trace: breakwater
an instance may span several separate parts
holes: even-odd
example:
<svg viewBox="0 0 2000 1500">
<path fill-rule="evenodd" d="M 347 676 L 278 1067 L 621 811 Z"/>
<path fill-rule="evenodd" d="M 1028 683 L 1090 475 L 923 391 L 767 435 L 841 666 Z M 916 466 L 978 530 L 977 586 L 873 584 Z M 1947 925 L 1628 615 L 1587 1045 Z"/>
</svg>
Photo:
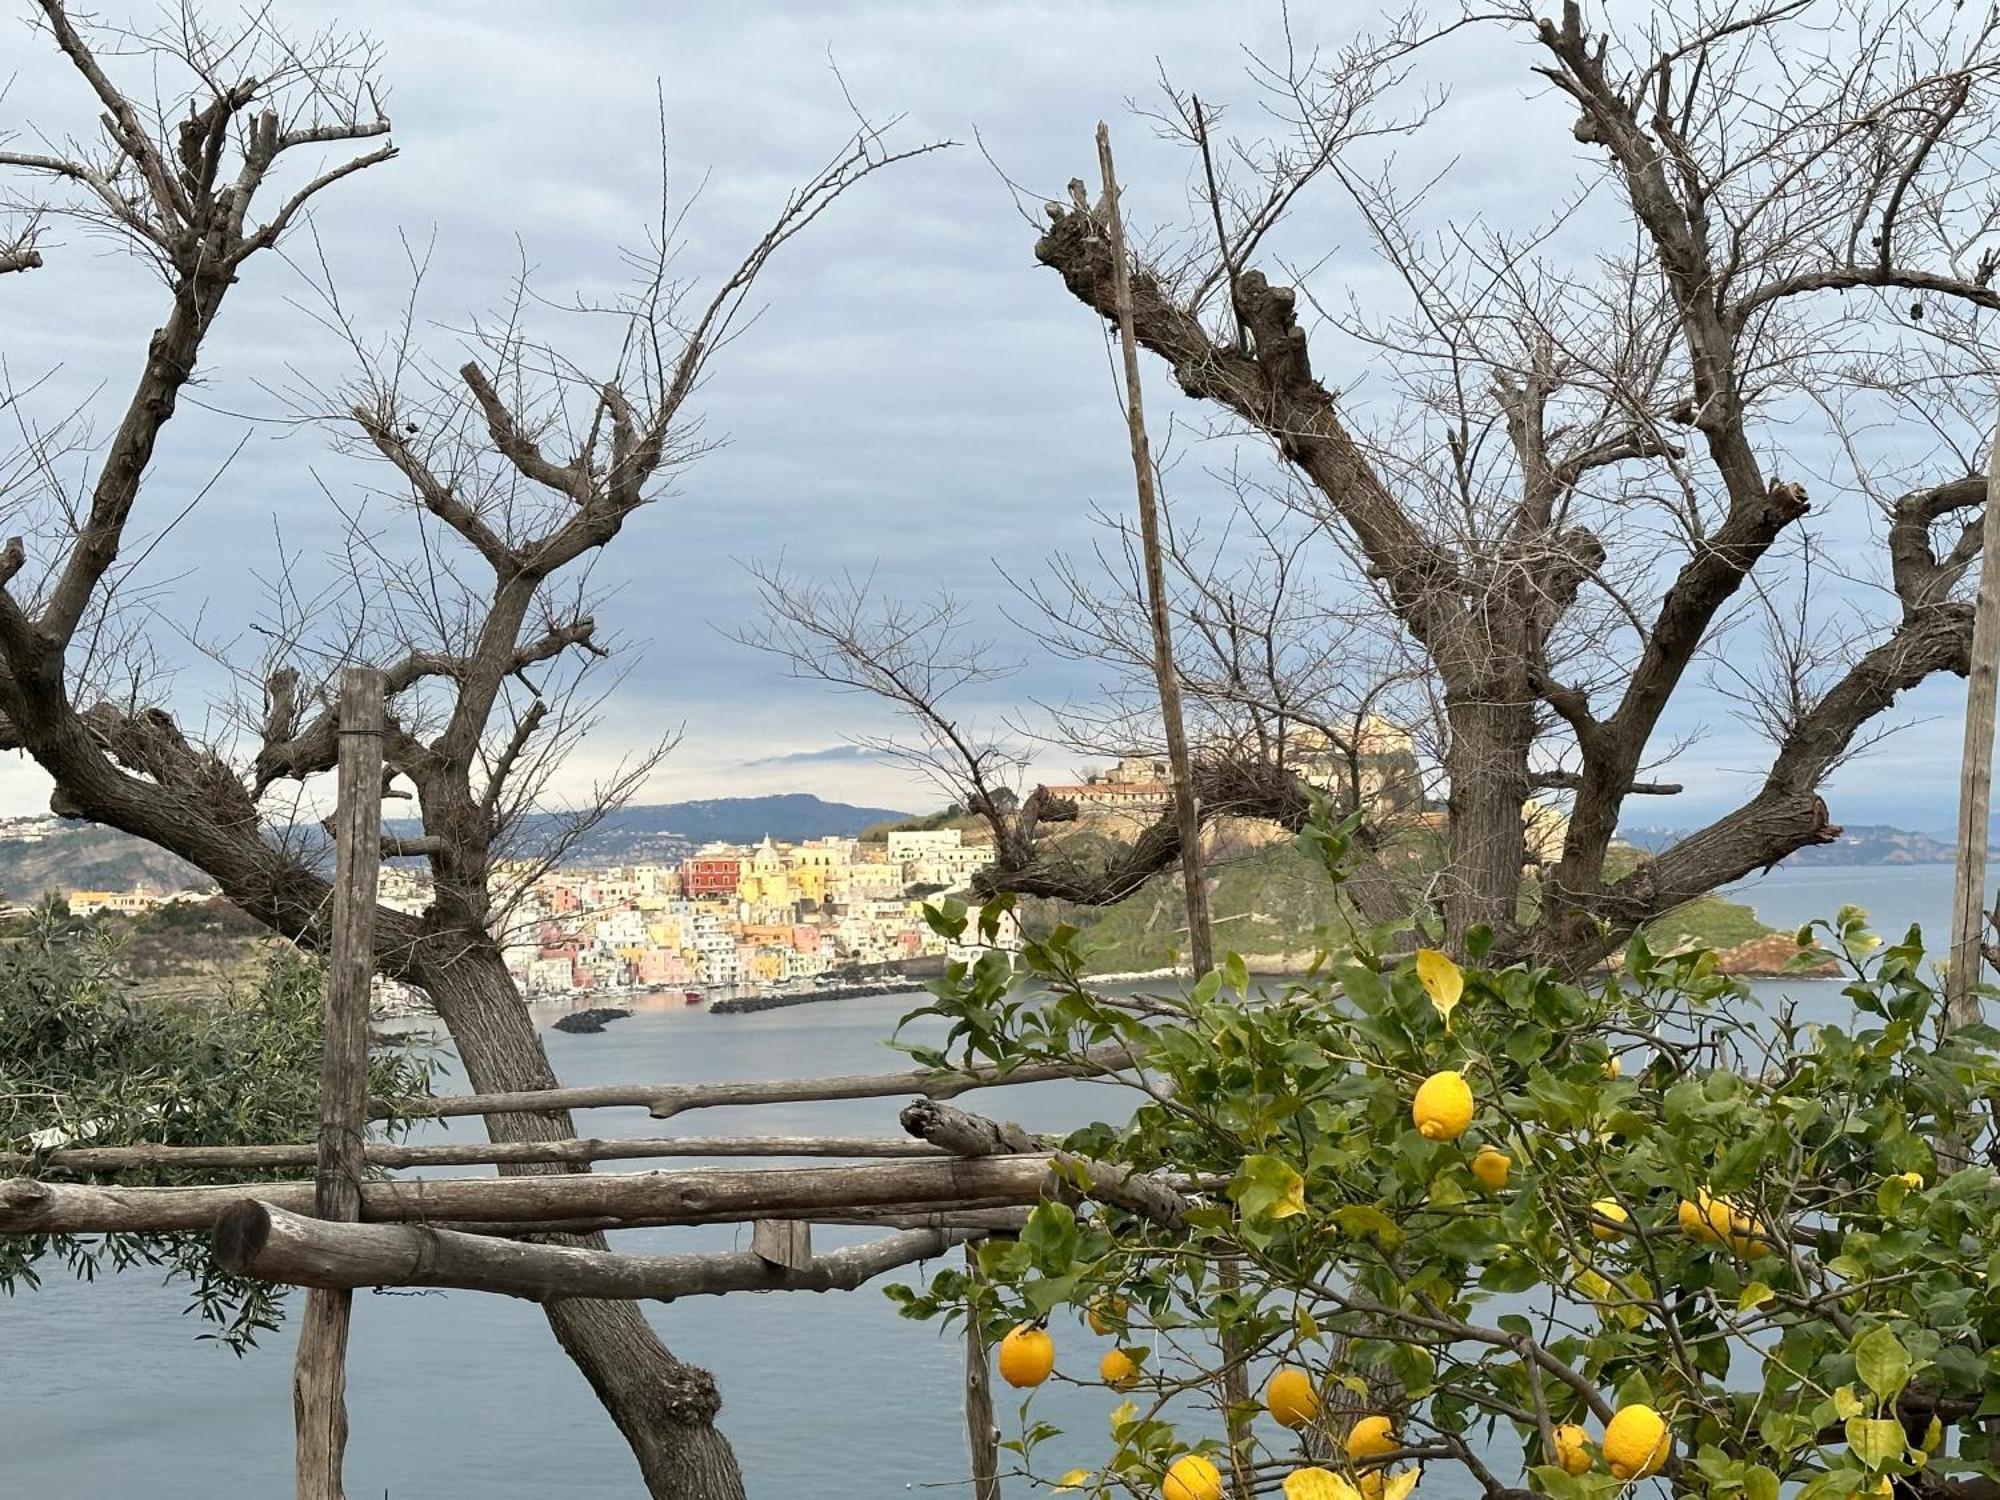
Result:
<svg viewBox="0 0 2000 1500">
<path fill-rule="evenodd" d="M 710 1014 L 745 1014 L 823 1002 L 912 992 L 921 987 L 915 981 L 905 979 L 892 982 L 834 987 L 812 990 L 737 997 L 716 1001 L 708 1007 Z"/>
</svg>

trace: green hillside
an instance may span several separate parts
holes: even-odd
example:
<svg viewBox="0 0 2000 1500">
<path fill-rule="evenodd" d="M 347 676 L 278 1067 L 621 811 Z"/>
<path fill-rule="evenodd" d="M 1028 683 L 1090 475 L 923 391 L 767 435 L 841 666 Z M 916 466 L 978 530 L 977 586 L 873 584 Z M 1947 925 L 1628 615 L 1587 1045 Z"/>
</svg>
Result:
<svg viewBox="0 0 2000 1500">
<path fill-rule="evenodd" d="M 1323 940 L 1338 942 L 1357 920 L 1316 863 L 1289 840 L 1217 861 L 1211 868 L 1211 904 L 1217 951 L 1235 951 L 1271 970 L 1304 963 Z M 1079 928 L 1093 973 L 1145 972 L 1170 966 L 1186 944 L 1186 918 L 1178 872 L 1167 872 L 1152 879 L 1128 900 L 1110 908 L 1084 908 L 1049 902 L 1031 903 L 1027 916 L 1031 928 L 1043 929 L 1063 920 Z M 1771 933 L 1749 906 L 1709 896 L 1680 908 L 1650 926 L 1649 936 L 1659 948 L 1694 942 L 1721 950 Z M 1403 864 L 1402 875 L 1417 875 L 1430 857 L 1427 846 L 1411 844 L 1386 856 Z M 1627 856 L 1627 867 L 1639 857 L 1635 850 Z"/>
</svg>

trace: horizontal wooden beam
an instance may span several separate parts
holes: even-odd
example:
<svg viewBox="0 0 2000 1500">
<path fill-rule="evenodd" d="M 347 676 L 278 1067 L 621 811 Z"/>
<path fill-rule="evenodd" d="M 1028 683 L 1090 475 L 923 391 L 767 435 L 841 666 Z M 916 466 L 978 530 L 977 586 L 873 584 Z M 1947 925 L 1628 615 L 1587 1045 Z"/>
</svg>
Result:
<svg viewBox="0 0 2000 1500">
<path fill-rule="evenodd" d="M 816 1213 L 800 1221 L 814 1224 L 897 1229 L 961 1230 L 979 1236 L 1017 1234 L 1026 1225 L 1031 1209 L 1025 1206 L 972 1209 L 905 1207 L 901 1208 L 857 1208 Z M 497 1223 L 473 1221 L 444 1221 L 436 1226 L 459 1232 L 511 1238 L 549 1234 L 585 1234 L 672 1227 L 662 1222 L 627 1219 L 583 1218 L 522 1223 Z"/>
<path fill-rule="evenodd" d="M 776 1266 L 753 1251 L 640 1256 L 492 1238 L 409 1224 L 350 1224 L 321 1221 L 254 1199 L 234 1205 L 216 1222 L 211 1241 L 217 1260 L 230 1270 L 266 1281 L 322 1289 L 351 1289 L 377 1286 L 453 1288 L 498 1293 L 540 1302 L 571 1298 L 663 1301 L 741 1291 L 848 1291 L 887 1271 L 938 1255 L 967 1236 L 958 1231 L 915 1230 L 820 1255 L 797 1267 Z"/>
<path fill-rule="evenodd" d="M 921 1141 L 884 1136 L 679 1136 L 616 1139 L 582 1138 L 548 1141 L 471 1141 L 416 1145 L 372 1141 L 364 1147 L 367 1165 L 390 1168 L 516 1163 L 585 1164 L 598 1161 L 691 1157 L 771 1157 L 904 1158 L 940 1155 L 939 1149 Z M 147 1143 L 124 1146 L 64 1148 L 36 1158 L 0 1154 L 0 1167 L 19 1169 L 33 1164 L 85 1175 L 154 1169 L 272 1169 L 315 1165 L 314 1145 L 181 1146 Z"/>
<path fill-rule="evenodd" d="M 1070 1062 L 1022 1065 L 1004 1073 L 989 1066 L 950 1073 L 919 1069 L 891 1073 L 685 1084 L 642 1083 L 601 1085 L 494 1094 L 426 1097 L 376 1102 L 374 1118 L 431 1118 L 634 1106 L 647 1108 L 655 1118 L 666 1118 L 700 1108 L 908 1096 L 943 1099 L 990 1087 L 1111 1074 L 1138 1066 L 1132 1049 L 1123 1044 L 1108 1044 L 1092 1049 Z"/>
<path fill-rule="evenodd" d="M 692 1224 L 772 1218 L 824 1219 L 857 1209 L 905 1213 L 1005 1208 L 1070 1193 L 1068 1173 L 1056 1171 L 1051 1156 L 1041 1154 L 961 1159 L 947 1157 L 809 1168 L 763 1169 L 702 1168 L 644 1173 L 366 1181 L 361 1188 L 363 1221 L 533 1223 L 555 1220 L 602 1219 L 661 1224 Z M 311 1212 L 312 1183 L 295 1181 L 155 1188 L 58 1183 L 16 1178 L 0 1182 L 0 1234 L 208 1231 L 223 1212 L 244 1201 L 257 1200 L 297 1213 Z"/>
</svg>

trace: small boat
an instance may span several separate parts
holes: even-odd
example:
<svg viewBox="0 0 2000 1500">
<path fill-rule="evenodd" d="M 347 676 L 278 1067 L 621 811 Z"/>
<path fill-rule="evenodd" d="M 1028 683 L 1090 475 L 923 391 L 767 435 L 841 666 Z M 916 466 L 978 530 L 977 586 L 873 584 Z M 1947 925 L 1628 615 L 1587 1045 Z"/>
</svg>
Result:
<svg viewBox="0 0 2000 1500">
<path fill-rule="evenodd" d="M 706 997 L 702 991 L 693 989 L 684 991 L 684 1000 L 687 1005 L 699 1005 L 704 1003 Z"/>
</svg>

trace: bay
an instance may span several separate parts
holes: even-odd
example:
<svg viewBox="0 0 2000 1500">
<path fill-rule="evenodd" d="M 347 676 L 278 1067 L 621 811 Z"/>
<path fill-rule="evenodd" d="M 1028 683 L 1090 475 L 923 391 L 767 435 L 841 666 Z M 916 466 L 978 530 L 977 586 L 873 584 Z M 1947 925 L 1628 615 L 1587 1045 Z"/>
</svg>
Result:
<svg viewBox="0 0 2000 1500">
<path fill-rule="evenodd" d="M 291 1482 L 290 1333 L 271 1336 L 242 1360 L 202 1342 L 183 1289 L 140 1271 L 83 1286 L 52 1274 L 44 1289 L 0 1302 L 0 1493 L 58 1500 L 196 1500 L 289 1494 Z M 928 1274 L 913 1267 L 852 1293 L 734 1295 L 647 1309 L 673 1350 L 714 1371 L 724 1398 L 723 1424 L 743 1460 L 750 1496 L 858 1500 L 903 1493 L 966 1494 L 959 1341 L 953 1334 L 898 1318 L 880 1287 Z M 353 1499 L 604 1500 L 641 1493 L 630 1458 L 530 1304 L 480 1294 L 358 1295 L 351 1355 L 349 1492 Z M 648 1009 L 596 1036 L 545 1035 L 558 1076 L 571 1085 L 634 1080 L 695 1081 L 869 1071 L 906 1065 L 886 1042 L 911 998 L 890 996 L 723 1018 L 678 1005 Z M 1780 870 L 1731 891 L 1777 925 L 1792 926 L 1849 901 L 1869 907 L 1880 930 L 1897 936 L 1913 920 L 1941 948 L 1950 905 L 1949 866 Z M 710 1111 L 657 1123 L 630 1109 L 579 1116 L 586 1134 L 894 1133 L 900 1100 L 872 1100 Z M 1120 1090 L 1066 1082 L 984 1093 L 977 1107 L 1042 1129 L 1063 1130 L 1127 1108 Z M 1100 1388 L 1056 1386 L 1042 1396 L 1070 1430 L 1036 1464 L 1045 1473 L 1100 1453 L 1111 1396 Z M 665 1251 L 740 1246 L 748 1231 L 715 1227 L 621 1235 L 632 1250 Z M 1059 1369 L 1090 1378 L 1107 1341 L 1059 1323 Z M 1813 1011 L 1835 1003 L 1834 986 L 1764 982 L 1759 992 L 1809 991 Z M 1424 1491 L 1445 1500 L 1472 1487 L 1441 1471 Z M 424 1138 L 476 1139 L 474 1122 L 425 1132 Z M 1022 1416 L 999 1388 L 1002 1430 L 1018 1433 Z M 865 1231 L 822 1231 L 823 1245 L 865 1236 Z"/>
</svg>

